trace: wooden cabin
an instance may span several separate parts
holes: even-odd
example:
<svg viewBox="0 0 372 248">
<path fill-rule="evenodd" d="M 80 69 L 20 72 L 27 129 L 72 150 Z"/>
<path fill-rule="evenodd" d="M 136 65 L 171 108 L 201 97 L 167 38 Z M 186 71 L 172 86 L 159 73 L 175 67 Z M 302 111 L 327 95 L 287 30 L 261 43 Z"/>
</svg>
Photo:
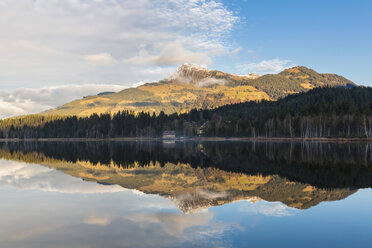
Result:
<svg viewBox="0 0 372 248">
<path fill-rule="evenodd" d="M 176 139 L 176 135 L 175 131 L 164 131 L 162 135 L 162 138 L 165 139 L 169 140 L 170 139 Z"/>
</svg>

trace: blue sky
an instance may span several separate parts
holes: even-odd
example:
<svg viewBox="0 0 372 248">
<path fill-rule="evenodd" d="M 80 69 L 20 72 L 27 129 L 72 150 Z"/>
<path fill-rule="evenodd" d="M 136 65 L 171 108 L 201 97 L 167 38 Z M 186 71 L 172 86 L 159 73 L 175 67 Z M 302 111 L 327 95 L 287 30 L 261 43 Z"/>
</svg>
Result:
<svg viewBox="0 0 372 248">
<path fill-rule="evenodd" d="M 235 12 L 239 13 L 240 22 L 232 32 L 231 37 L 231 42 L 235 42 L 237 46 L 242 46 L 246 50 L 254 51 L 248 54 L 243 52 L 228 61 L 220 60 L 218 67 L 222 69 L 226 68 L 230 71 L 236 69 L 230 66 L 236 61 L 241 62 L 245 60 L 250 62 L 255 61 L 269 60 L 275 58 L 282 60 L 291 60 L 294 64 L 307 66 L 321 72 L 330 72 L 340 74 L 360 84 L 372 86 L 371 68 L 372 64 L 372 1 L 347 1 L 343 0 L 337 1 L 330 0 L 326 1 L 284 0 L 285 1 L 269 0 L 263 1 L 257 0 L 235 1 L 225 1 L 226 6 Z"/>
<path fill-rule="evenodd" d="M 370 74 L 372 51 L 371 47 L 372 41 L 372 1 L 298 0 L 143 0 L 136 1 L 130 0 L 0 0 L 0 118 L 15 115 L 36 113 L 84 96 L 104 91 L 118 91 L 125 88 L 169 77 L 182 63 L 192 63 L 232 73 L 245 74 L 251 72 L 259 74 L 277 73 L 286 68 L 297 65 L 303 65 L 319 71 L 340 74 L 359 84 L 372 86 L 372 79 Z"/>
</svg>

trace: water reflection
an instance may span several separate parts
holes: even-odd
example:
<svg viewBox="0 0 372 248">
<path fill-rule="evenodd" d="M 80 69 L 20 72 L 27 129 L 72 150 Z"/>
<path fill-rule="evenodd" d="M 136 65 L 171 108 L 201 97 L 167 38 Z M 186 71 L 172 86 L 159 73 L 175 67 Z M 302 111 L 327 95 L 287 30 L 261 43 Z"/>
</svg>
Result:
<svg viewBox="0 0 372 248">
<path fill-rule="evenodd" d="M 40 164 L 86 180 L 111 185 L 119 185 L 124 188 L 138 190 L 145 193 L 157 194 L 169 198 L 185 213 L 208 207 L 244 199 L 253 202 L 263 199 L 269 201 L 280 201 L 289 206 L 304 209 L 314 206 L 323 201 L 329 201 L 342 199 L 355 192 L 356 188 L 372 186 L 372 162 L 370 144 L 285 143 L 211 143 L 179 143 L 170 147 L 161 143 L 146 142 L 148 143 L 16 143 L 4 144 L 0 152 L 2 158 Z M 18 177 L 13 171 L 13 176 Z"/>
<path fill-rule="evenodd" d="M 367 144 L 285 143 L 178 143 L 174 144 L 150 143 L 67 143 L 40 142 L 36 143 L 14 143 L 2 144 L 0 151 L 0 194 L 0 247 L 245 247 L 248 241 L 256 247 L 270 246 L 270 242 L 261 238 L 270 235 L 277 246 L 296 247 L 285 242 L 299 231 L 294 223 L 308 223 L 302 230 L 312 232 L 317 219 L 324 225 L 316 227 L 319 232 L 333 228 L 339 232 L 338 227 L 327 223 L 341 217 L 358 231 L 353 240 L 354 244 L 365 246 L 364 238 L 369 236 L 368 230 L 354 224 L 351 219 L 359 218 L 360 225 L 370 225 L 372 221 L 368 214 L 371 202 L 367 200 L 371 195 L 369 190 L 356 194 L 360 189 L 372 186 L 372 169 L 371 146 Z M 308 247 L 328 247 L 326 241 L 322 246 L 310 238 Z M 320 202 L 343 203 L 337 208 L 330 208 Z M 346 247 L 347 242 L 343 240 L 338 247 Z"/>
</svg>

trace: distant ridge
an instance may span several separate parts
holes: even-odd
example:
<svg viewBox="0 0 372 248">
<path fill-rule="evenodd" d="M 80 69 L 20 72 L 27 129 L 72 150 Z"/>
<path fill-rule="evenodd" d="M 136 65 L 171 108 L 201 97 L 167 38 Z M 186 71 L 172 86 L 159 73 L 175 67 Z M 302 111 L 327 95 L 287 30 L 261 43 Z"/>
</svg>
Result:
<svg viewBox="0 0 372 248">
<path fill-rule="evenodd" d="M 168 78 L 158 82 L 150 83 L 134 88 L 128 88 L 116 93 L 110 92 L 103 92 L 94 96 L 88 96 L 82 99 L 76 100 L 59 107 L 40 113 L 43 115 L 59 115 L 64 116 L 69 115 L 84 116 L 88 116 L 94 113 L 115 113 L 119 111 L 126 110 L 137 112 L 152 112 L 159 113 L 163 111 L 168 114 L 176 112 L 181 113 L 187 112 L 194 108 L 201 109 L 211 109 L 230 104 L 252 101 L 271 100 L 276 100 L 291 94 L 310 90 L 316 87 L 330 86 L 331 87 L 354 87 L 355 83 L 341 76 L 333 74 L 321 74 L 308 68 L 301 66 L 294 67 L 283 71 L 277 74 L 258 75 L 254 74 L 241 75 L 231 74 L 191 64 L 184 64 L 179 67 L 175 73 Z"/>
<path fill-rule="evenodd" d="M 112 94 L 116 92 L 108 91 L 106 92 L 102 92 L 97 94 L 98 96 Z"/>
</svg>

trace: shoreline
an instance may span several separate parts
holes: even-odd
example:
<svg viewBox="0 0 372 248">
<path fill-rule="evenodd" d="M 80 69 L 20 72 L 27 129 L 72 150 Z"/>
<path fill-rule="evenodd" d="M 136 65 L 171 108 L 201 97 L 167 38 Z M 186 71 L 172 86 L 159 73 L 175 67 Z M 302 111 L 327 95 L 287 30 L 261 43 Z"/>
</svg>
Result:
<svg viewBox="0 0 372 248">
<path fill-rule="evenodd" d="M 0 141 L 1 143 L 16 142 L 108 142 L 148 142 L 159 141 L 167 143 L 180 142 L 194 141 L 207 142 L 221 142 L 225 141 L 240 142 L 318 142 L 341 143 L 353 143 L 357 142 L 366 143 L 372 142 L 372 138 L 302 138 L 274 137 L 270 138 L 262 137 L 203 137 L 183 138 L 169 139 L 157 138 L 135 137 L 117 137 L 115 138 L 32 138 L 28 139 L 8 138 L 1 138 Z"/>
</svg>

